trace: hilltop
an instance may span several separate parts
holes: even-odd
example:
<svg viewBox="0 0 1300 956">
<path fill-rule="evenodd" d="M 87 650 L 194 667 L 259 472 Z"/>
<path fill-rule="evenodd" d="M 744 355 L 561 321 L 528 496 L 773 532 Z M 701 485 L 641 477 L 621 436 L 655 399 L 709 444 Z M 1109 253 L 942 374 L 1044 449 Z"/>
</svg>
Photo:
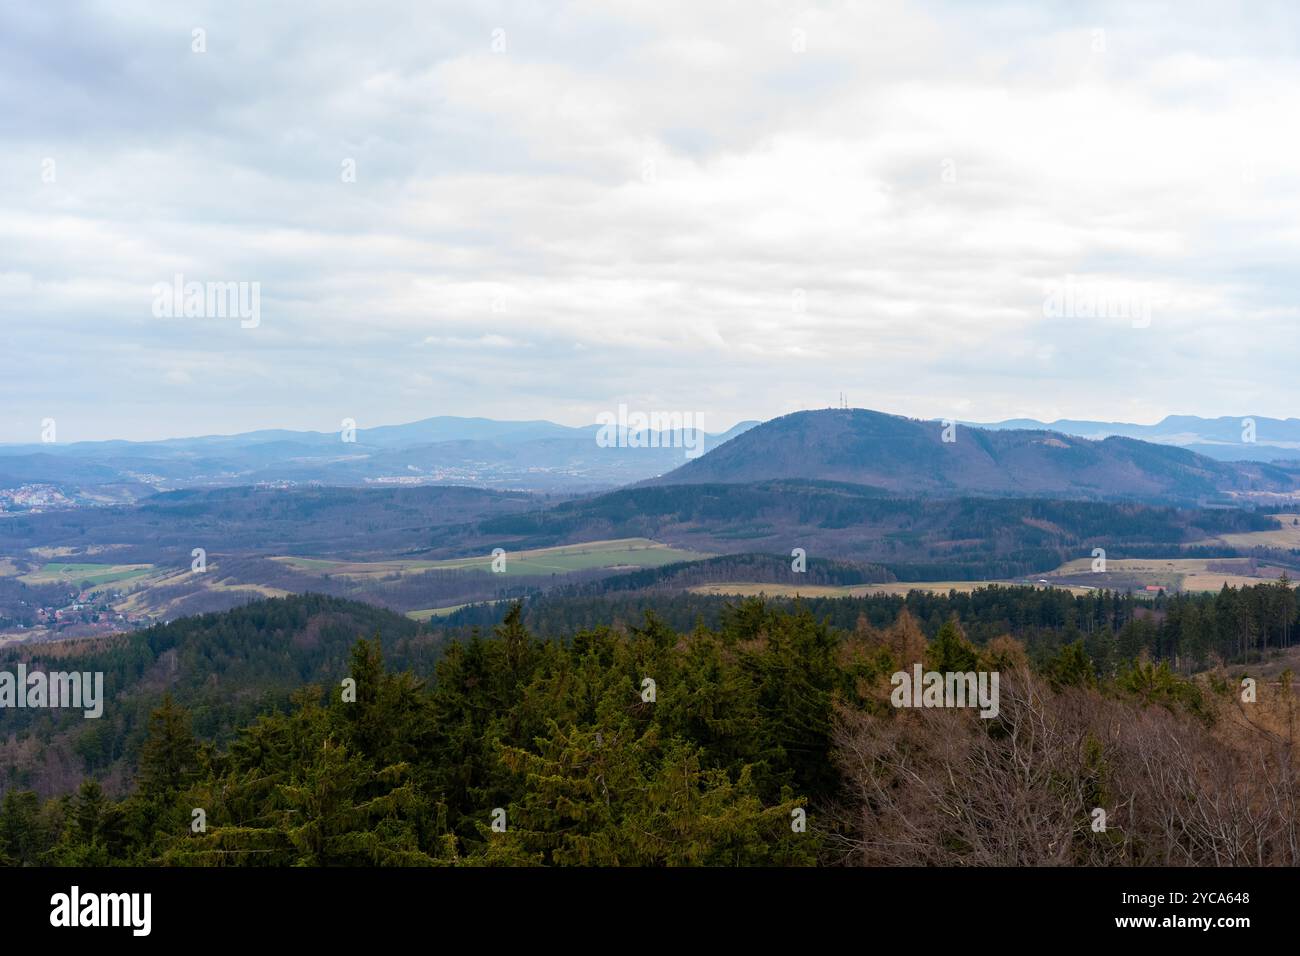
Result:
<svg viewBox="0 0 1300 956">
<path fill-rule="evenodd" d="M 946 430 L 942 423 L 912 419 L 864 409 L 829 409 L 794 413 L 765 422 L 647 484 L 743 483 L 794 479 L 844 482 L 874 487 L 895 494 L 934 496 L 979 495 L 1182 502 L 1225 501 L 1253 495 L 1290 495 L 1298 488 L 1296 470 L 1263 462 L 1220 462 L 1184 449 L 1117 436 L 1094 440 L 1043 430 L 989 430 L 957 424 Z"/>
</svg>

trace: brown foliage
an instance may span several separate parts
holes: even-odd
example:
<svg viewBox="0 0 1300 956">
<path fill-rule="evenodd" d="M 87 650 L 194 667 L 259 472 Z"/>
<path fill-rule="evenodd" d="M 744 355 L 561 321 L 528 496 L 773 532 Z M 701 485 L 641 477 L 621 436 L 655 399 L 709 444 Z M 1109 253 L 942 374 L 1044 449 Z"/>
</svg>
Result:
<svg viewBox="0 0 1300 956">
<path fill-rule="evenodd" d="M 910 613 L 904 607 L 895 621 L 884 633 L 884 639 L 900 669 L 905 670 L 910 669 L 912 665 L 923 660 L 927 646 L 926 638 Z"/>
<path fill-rule="evenodd" d="M 1072 688 L 1056 692 L 1021 665 L 1001 670 L 1000 715 L 985 721 L 969 710 L 911 709 L 877 717 L 846 706 L 838 708 L 834 754 L 845 778 L 846 796 L 836 819 L 844 862 L 865 865 L 1300 865 L 1300 828 L 1297 823 L 1298 774 L 1294 744 L 1294 708 L 1289 699 L 1276 699 L 1266 721 L 1260 711 L 1232 714 L 1235 705 L 1226 703 L 1213 728 L 1188 714 Z M 1092 811 L 1098 806 L 1106 811 L 1106 831 L 1094 833 Z"/>
</svg>

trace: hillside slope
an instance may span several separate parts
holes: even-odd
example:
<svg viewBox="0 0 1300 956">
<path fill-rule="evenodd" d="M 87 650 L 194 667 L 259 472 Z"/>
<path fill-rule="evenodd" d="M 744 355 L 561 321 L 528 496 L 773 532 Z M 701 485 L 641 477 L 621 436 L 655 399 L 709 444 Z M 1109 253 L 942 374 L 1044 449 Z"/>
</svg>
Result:
<svg viewBox="0 0 1300 956">
<path fill-rule="evenodd" d="M 186 618 L 138 632 L 91 640 L 16 645 L 0 649 L 0 669 L 13 670 L 21 663 L 32 670 L 101 672 L 103 676 L 103 715 L 87 721 L 76 708 L 6 709 L 4 739 L 0 741 L 0 793 L 15 785 L 46 793 L 70 790 L 87 770 L 100 778 L 110 790 L 120 789 L 147 731 L 148 715 L 167 694 L 190 710 L 195 732 L 204 739 L 223 740 L 256 715 L 287 707 L 291 693 L 308 682 L 334 688 L 348 672 L 349 655 L 357 638 L 380 636 L 390 660 L 427 675 L 441 652 L 441 641 L 404 617 L 364 603 L 310 594 L 258 602 L 225 612 Z M 40 739 L 40 748 L 26 742 Z"/>
<path fill-rule="evenodd" d="M 1019 430 L 985 430 L 958 425 L 953 442 L 943 441 L 943 425 L 860 409 L 830 409 L 795 413 L 766 422 L 681 467 L 646 484 L 742 483 L 786 479 L 836 481 L 867 485 L 900 494 L 1045 496 L 1082 499 L 1124 499 L 1189 502 L 1259 493 L 1288 494 L 1298 487 L 1294 471 L 1258 462 L 1221 462 L 1178 448 L 1119 437 L 1096 441 L 1045 431 Z"/>
</svg>

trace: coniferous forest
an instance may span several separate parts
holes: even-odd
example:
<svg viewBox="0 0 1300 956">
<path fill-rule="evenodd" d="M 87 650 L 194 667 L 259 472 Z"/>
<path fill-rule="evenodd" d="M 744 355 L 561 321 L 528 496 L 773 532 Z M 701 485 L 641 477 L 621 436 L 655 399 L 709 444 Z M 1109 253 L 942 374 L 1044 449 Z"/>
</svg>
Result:
<svg viewBox="0 0 1300 956">
<path fill-rule="evenodd" d="M 1148 602 L 1117 594 L 994 588 L 961 595 L 798 602 L 720 601 L 605 610 L 613 625 L 581 626 L 583 603 L 509 607 L 490 625 L 428 629 L 364 605 L 309 594 L 185 620 L 72 651 L 21 650 L 33 665 L 105 671 L 115 702 L 100 721 L 15 710 L 29 722 L 6 743 L 10 776 L 0 806 L 0 860 L 9 865 L 366 866 L 1030 864 L 1297 864 L 1300 842 L 1291 802 L 1300 795 L 1291 676 L 1276 656 L 1291 642 L 1297 608 L 1283 584 Z M 891 699 L 891 675 L 918 665 L 936 672 L 998 672 L 1000 709 L 992 719 L 962 708 L 899 708 Z M 1242 677 L 1257 677 L 1258 696 L 1243 704 Z M 72 768 L 58 779 L 41 770 L 52 763 Z M 1098 809 L 1111 825 L 1095 830 Z"/>
</svg>

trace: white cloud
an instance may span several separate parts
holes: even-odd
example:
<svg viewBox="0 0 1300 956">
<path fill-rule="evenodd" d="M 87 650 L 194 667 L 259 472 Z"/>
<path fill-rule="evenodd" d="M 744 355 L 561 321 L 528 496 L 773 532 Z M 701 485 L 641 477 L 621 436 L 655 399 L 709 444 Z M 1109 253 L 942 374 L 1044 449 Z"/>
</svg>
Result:
<svg viewBox="0 0 1300 956">
<path fill-rule="evenodd" d="M 857 404 L 920 415 L 1113 417 L 1294 411 L 1295 281 L 1300 186 L 1292 105 L 1300 94 L 1300 64 L 1283 40 L 1300 16 L 1285 5 L 1183 11 L 1175 22 L 1123 3 L 1045 10 L 1033 5 L 895 4 L 798 8 L 691 3 L 444 6 L 326 4 L 304 13 L 249 1 L 153 10 L 132 3 L 86 3 L 67 12 L 0 12 L 0 81 L 18 107 L 0 121 L 0 314 L 7 348 L 0 352 L 0 440 L 24 440 L 49 405 L 59 404 L 61 437 L 140 437 L 272 427 L 329 427 L 340 413 L 391 422 L 437 412 L 590 422 L 597 411 L 640 395 L 707 412 L 715 425 L 833 402 L 841 389 Z M 148 289 L 179 272 L 199 280 L 261 283 L 261 326 L 151 319 Z M 1043 287 L 1066 277 L 1149 290 L 1152 326 L 1043 316 Z M 209 53 L 189 53 L 189 29 L 207 26 Z M 506 29 L 507 52 L 491 52 L 494 28 Z M 804 30 L 806 52 L 791 49 L 792 29 Z M 355 160 L 356 182 L 341 180 L 343 161 Z M 43 159 L 54 158 L 55 182 L 42 181 Z"/>
</svg>

